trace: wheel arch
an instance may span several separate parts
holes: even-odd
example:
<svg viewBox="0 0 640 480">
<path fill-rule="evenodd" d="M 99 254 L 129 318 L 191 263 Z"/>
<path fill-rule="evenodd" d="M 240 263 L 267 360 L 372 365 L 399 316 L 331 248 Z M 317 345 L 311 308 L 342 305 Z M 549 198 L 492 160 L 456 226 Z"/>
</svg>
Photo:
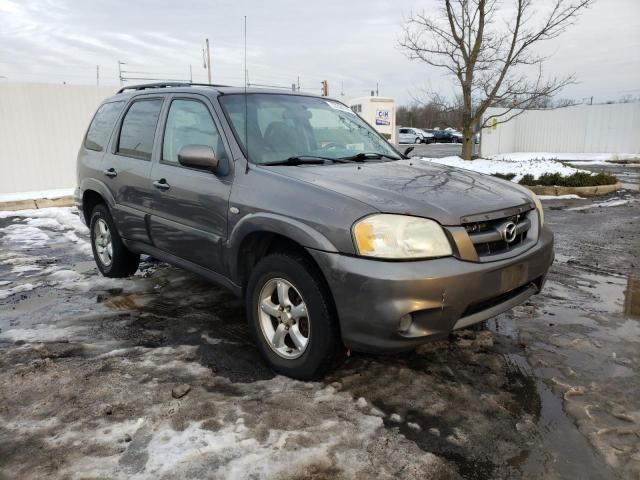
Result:
<svg viewBox="0 0 640 480">
<path fill-rule="evenodd" d="M 336 247 L 324 236 L 309 226 L 296 220 L 273 214 L 255 214 L 244 217 L 236 226 L 229 237 L 228 246 L 230 275 L 234 282 L 245 287 L 251 267 L 261 258 L 272 251 L 292 249 L 296 250 L 307 256 L 314 265 L 322 272 L 312 256 L 308 254 L 306 248 L 332 252 L 337 252 Z"/>
<path fill-rule="evenodd" d="M 115 204 L 115 199 L 107 187 L 99 181 L 92 179 L 85 179 L 80 186 L 80 190 L 82 191 L 82 212 L 87 225 L 89 225 L 91 213 L 95 206 L 100 203 L 104 203 L 111 209 Z"/>
</svg>

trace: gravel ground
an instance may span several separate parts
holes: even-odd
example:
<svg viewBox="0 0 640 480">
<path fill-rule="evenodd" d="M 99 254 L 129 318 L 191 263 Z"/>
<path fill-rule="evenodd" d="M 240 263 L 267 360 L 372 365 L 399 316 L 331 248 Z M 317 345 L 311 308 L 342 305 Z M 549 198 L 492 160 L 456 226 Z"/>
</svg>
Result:
<svg viewBox="0 0 640 480">
<path fill-rule="evenodd" d="M 310 478 L 636 478 L 640 473 L 640 275 L 640 194 L 626 190 L 603 199 L 547 201 L 546 219 L 557 235 L 557 258 L 544 291 L 526 304 L 489 322 L 488 329 L 460 331 L 448 341 L 428 344 L 412 353 L 392 356 L 353 355 L 322 382 L 299 382 L 275 375 L 262 365 L 246 330 L 242 303 L 225 291 L 182 270 L 145 258 L 138 273 L 130 279 L 111 280 L 100 277 L 91 258 L 86 231 L 71 208 L 0 213 L 0 478 L 278 478 L 287 479 Z"/>
</svg>

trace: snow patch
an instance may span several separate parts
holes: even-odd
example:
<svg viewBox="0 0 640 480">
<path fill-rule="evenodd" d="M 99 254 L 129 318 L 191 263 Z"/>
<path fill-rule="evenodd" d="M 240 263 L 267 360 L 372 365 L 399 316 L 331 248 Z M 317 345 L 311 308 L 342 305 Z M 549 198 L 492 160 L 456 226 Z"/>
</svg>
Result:
<svg viewBox="0 0 640 480">
<path fill-rule="evenodd" d="M 451 157 L 437 158 L 415 157 L 421 160 L 452 167 L 464 169 L 485 174 L 515 174 L 512 182 L 519 182 L 525 175 L 529 174 L 536 178 L 545 173 L 558 173 L 564 176 L 571 175 L 579 171 L 583 171 L 553 160 L 545 160 L 535 159 L 519 161 L 512 161 L 489 159 L 479 159 L 468 161 L 456 156 Z"/>
<path fill-rule="evenodd" d="M 585 210 L 593 208 L 599 208 L 614 207 L 621 206 L 629 204 L 629 200 L 616 199 L 612 199 L 607 201 L 580 206 L 576 207 L 568 208 L 567 211 L 576 211 Z"/>
<path fill-rule="evenodd" d="M 565 195 L 537 195 L 538 199 L 543 200 L 555 200 L 574 199 L 584 199 L 584 197 L 580 197 L 579 195 L 573 194 L 567 194 Z"/>
<path fill-rule="evenodd" d="M 39 283 L 34 284 L 28 283 L 24 283 L 26 284 L 17 285 L 13 287 L 8 289 L 0 290 L 0 300 L 5 299 L 15 294 L 29 291 L 33 290 L 39 286 Z"/>
<path fill-rule="evenodd" d="M 50 237 L 48 235 L 38 228 L 23 224 L 13 224 L 2 229 L 3 235 L 2 240 L 5 242 L 11 243 L 24 248 L 41 248 L 45 246 Z"/>
<path fill-rule="evenodd" d="M 516 162 L 529 161 L 537 159 L 548 160 L 558 160 L 569 161 L 573 160 L 587 163 L 592 162 L 601 162 L 625 160 L 640 159 L 640 153 L 633 154 L 623 153 L 575 153 L 559 152 L 555 153 L 549 152 L 514 152 L 512 153 L 505 153 L 492 156 L 491 160 L 509 161 Z"/>
<path fill-rule="evenodd" d="M 38 191 L 34 191 L 11 193 L 0 194 L 0 202 L 4 202 L 28 200 L 49 199 L 58 199 L 67 196 L 71 196 L 75 193 L 73 188 L 66 188 L 64 189 L 55 189 Z"/>
</svg>

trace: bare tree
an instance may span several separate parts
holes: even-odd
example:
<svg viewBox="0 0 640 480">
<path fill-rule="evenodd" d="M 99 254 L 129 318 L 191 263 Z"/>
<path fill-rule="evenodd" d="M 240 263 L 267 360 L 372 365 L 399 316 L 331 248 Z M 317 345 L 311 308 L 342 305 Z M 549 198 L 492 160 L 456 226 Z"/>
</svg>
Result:
<svg viewBox="0 0 640 480">
<path fill-rule="evenodd" d="M 443 69 L 456 78 L 461 88 L 463 139 L 463 159 L 471 160 L 473 129 L 479 124 L 487 108 L 494 105 L 501 105 L 507 107 L 499 121 L 507 121 L 523 109 L 541 105 L 567 85 L 575 81 L 573 75 L 547 78 L 543 75 L 543 64 L 547 57 L 535 53 L 535 46 L 541 42 L 556 38 L 575 22 L 580 12 L 591 5 L 594 0 L 552 0 L 548 11 L 541 11 L 540 1 L 525 0 L 442 0 L 444 4 L 435 15 L 425 13 L 411 14 L 406 22 L 400 43 L 408 57 Z M 513 12 L 509 12 L 510 4 Z"/>
</svg>

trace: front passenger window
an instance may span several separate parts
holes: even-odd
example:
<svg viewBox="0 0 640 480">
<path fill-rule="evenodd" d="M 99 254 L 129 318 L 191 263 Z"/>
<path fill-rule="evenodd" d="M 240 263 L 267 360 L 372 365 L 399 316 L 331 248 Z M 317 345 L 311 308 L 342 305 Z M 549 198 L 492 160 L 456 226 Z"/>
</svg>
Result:
<svg viewBox="0 0 640 480">
<path fill-rule="evenodd" d="M 198 100 L 174 100 L 171 104 L 166 123 L 163 145 L 162 161 L 178 165 L 178 152 L 184 145 L 206 145 L 212 147 L 221 166 L 226 158 L 226 152 L 223 145 L 222 138 L 206 106 Z"/>
</svg>

